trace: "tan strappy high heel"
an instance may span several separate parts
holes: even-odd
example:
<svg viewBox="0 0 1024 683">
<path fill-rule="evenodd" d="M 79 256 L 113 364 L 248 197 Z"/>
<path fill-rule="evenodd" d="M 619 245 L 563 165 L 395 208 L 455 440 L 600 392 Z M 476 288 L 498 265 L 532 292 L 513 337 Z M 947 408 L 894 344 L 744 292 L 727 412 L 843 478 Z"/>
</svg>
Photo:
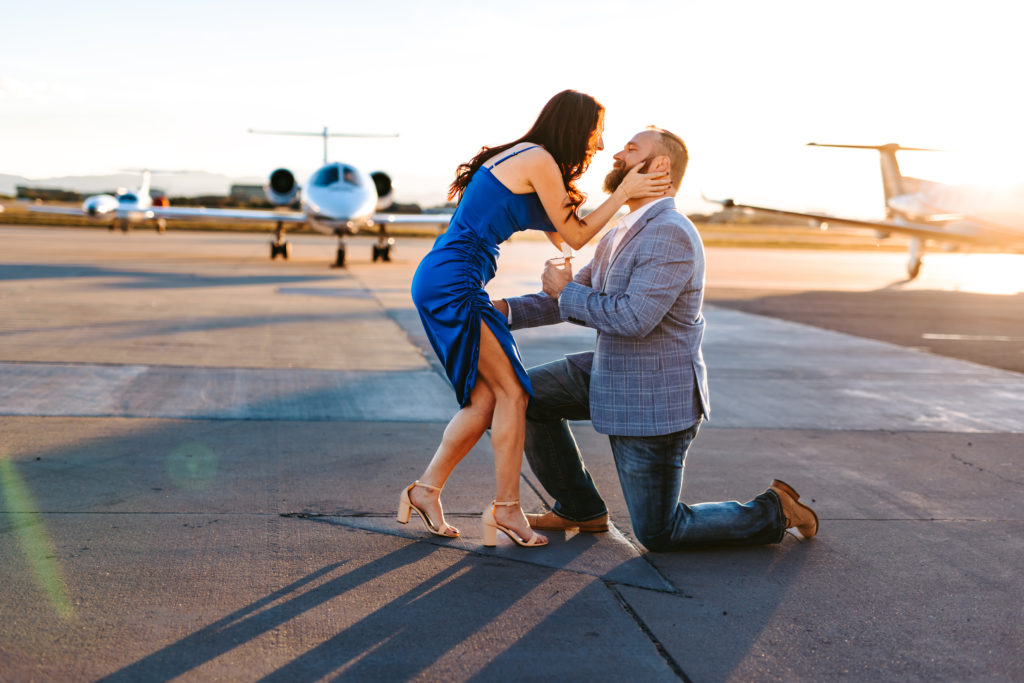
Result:
<svg viewBox="0 0 1024 683">
<path fill-rule="evenodd" d="M 483 546 L 494 547 L 497 543 L 497 531 L 500 530 L 508 536 L 513 542 L 522 547 L 538 547 L 547 545 L 548 540 L 531 529 L 531 537 L 525 541 L 518 533 L 496 521 L 494 511 L 494 506 L 519 506 L 519 500 L 512 501 L 492 501 L 482 515 L 483 537 Z"/>
<path fill-rule="evenodd" d="M 459 530 L 443 521 L 443 512 L 442 519 L 444 526 L 453 531 L 453 534 L 443 533 L 442 528 L 433 522 L 425 511 L 411 502 L 409 492 L 417 486 L 437 492 L 439 497 L 443 487 L 437 487 L 422 483 L 417 480 L 401 492 L 396 521 L 403 524 L 409 523 L 411 510 L 415 510 L 423 523 L 426 530 L 435 535 L 447 538 L 453 538 L 459 536 Z"/>
</svg>

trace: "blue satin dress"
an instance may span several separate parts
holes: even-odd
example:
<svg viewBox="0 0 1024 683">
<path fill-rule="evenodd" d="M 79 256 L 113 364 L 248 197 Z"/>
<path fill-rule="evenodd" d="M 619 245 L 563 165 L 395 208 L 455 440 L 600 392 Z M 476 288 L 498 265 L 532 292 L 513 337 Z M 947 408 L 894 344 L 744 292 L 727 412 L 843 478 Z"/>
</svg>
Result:
<svg viewBox="0 0 1024 683">
<path fill-rule="evenodd" d="M 536 193 L 515 194 L 502 184 L 487 167 L 480 166 L 467 186 L 446 232 L 438 237 L 432 249 L 418 266 L 412 282 L 411 293 L 425 331 L 455 390 L 460 406 L 468 406 L 470 393 L 476 382 L 481 330 L 481 321 L 485 322 L 503 348 L 524 389 L 532 395 L 532 388 L 505 316 L 494 308 L 484 287 L 495 276 L 499 245 L 516 232 L 528 229 L 555 231 Z M 530 147 L 503 157 L 494 167 Z"/>
</svg>

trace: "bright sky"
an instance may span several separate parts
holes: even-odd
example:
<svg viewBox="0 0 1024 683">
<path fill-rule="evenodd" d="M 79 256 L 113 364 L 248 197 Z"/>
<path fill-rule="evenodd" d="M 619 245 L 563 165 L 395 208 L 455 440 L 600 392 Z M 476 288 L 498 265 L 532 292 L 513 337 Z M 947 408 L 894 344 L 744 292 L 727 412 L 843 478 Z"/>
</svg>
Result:
<svg viewBox="0 0 1024 683">
<path fill-rule="evenodd" d="M 200 170 L 260 178 L 281 165 L 304 177 L 320 164 L 320 140 L 248 135 L 247 128 L 401 133 L 397 140 L 332 140 L 330 156 L 393 175 L 399 200 L 440 203 L 456 166 L 486 144 L 499 144 L 522 135 L 550 96 L 567 87 L 590 93 L 607 107 L 606 151 L 598 155 L 582 186 L 596 200 L 612 154 L 635 132 L 652 123 L 681 134 L 692 156 L 680 203 L 695 207 L 699 193 L 747 201 L 869 215 L 881 209 L 876 155 L 870 151 L 806 149 L 808 141 L 865 144 L 894 142 L 970 153 L 965 156 L 907 153 L 901 158 L 906 172 L 952 181 L 1022 182 L 1024 178 L 1024 93 L 1019 84 L 1024 51 L 1013 2 L 892 1 L 836 2 L 531 0 L 508 2 L 397 0 L 359 3 L 334 0 L 127 2 L 37 1 L 5 4 L 0 49 L 0 172 L 36 178 L 140 168 Z"/>
</svg>

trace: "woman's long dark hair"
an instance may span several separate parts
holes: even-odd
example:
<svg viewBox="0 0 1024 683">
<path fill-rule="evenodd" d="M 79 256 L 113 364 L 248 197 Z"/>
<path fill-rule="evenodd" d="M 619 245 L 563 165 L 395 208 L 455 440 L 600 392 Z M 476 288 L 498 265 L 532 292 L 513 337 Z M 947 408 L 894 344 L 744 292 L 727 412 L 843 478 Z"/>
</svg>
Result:
<svg viewBox="0 0 1024 683">
<path fill-rule="evenodd" d="M 555 95 L 544 107 L 532 127 L 524 136 L 510 143 L 493 147 L 483 147 L 474 158 L 458 167 L 455 179 L 449 189 L 448 198 L 460 200 L 475 172 L 489 159 L 522 142 L 530 142 L 543 146 L 554 158 L 559 167 L 568 197 L 569 216 L 573 215 L 586 199 L 585 195 L 577 189 L 575 184 L 589 164 L 593 153 L 592 139 L 603 118 L 605 108 L 591 96 L 572 90 L 565 90 Z"/>
</svg>

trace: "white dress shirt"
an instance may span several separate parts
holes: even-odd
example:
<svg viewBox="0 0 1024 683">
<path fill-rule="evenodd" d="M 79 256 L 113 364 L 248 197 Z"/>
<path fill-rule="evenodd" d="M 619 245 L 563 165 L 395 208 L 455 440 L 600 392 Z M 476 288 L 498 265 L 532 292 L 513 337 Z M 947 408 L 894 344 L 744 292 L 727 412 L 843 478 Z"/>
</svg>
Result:
<svg viewBox="0 0 1024 683">
<path fill-rule="evenodd" d="M 613 231 L 613 242 L 611 248 L 608 253 L 610 260 L 618 248 L 622 239 L 625 235 L 647 211 L 661 202 L 667 199 L 672 199 L 669 197 L 665 197 L 646 204 L 622 217 L 617 224 Z"/>
</svg>

